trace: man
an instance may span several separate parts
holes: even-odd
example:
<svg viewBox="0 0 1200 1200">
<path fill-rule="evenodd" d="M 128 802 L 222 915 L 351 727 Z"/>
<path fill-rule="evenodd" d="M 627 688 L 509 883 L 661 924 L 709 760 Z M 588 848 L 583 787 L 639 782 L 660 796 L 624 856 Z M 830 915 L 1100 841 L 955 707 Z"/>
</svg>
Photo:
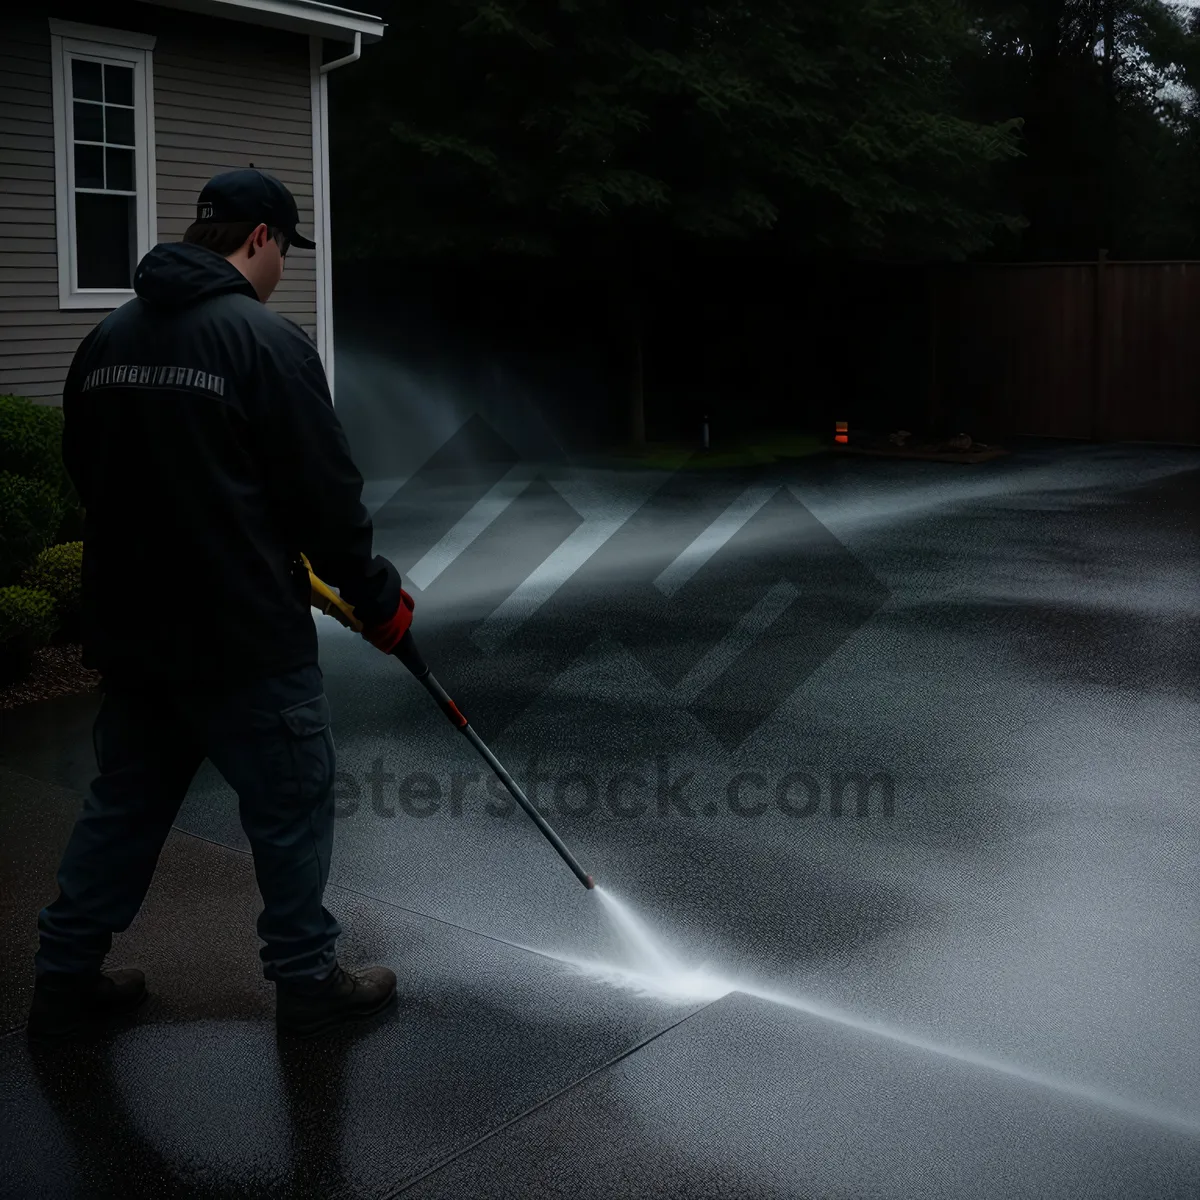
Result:
<svg viewBox="0 0 1200 1200">
<path fill-rule="evenodd" d="M 98 770 L 58 871 L 59 896 L 41 912 L 29 1033 L 38 1037 L 66 1036 L 138 1005 L 147 995 L 141 971 L 101 972 L 114 933 L 127 929 L 145 897 L 162 847 L 195 772 L 207 756 L 236 792 L 264 906 L 258 922 L 265 976 L 275 982 L 279 1030 L 307 1035 L 383 1009 L 395 996 L 395 975 L 383 966 L 349 974 L 335 960 L 339 924 L 323 905 L 333 839 L 335 753 L 302 552 L 317 575 L 338 588 L 364 625 L 364 638 L 389 654 L 409 627 L 413 603 L 392 563 L 372 554 L 372 525 L 315 346 L 299 328 L 264 305 L 281 280 L 289 247 L 315 248 L 297 229 L 296 201 L 277 179 L 253 169 L 221 174 L 205 185 L 183 243 L 157 245 L 136 268 L 133 299 L 104 319 L 78 348 L 64 390 L 64 462 L 85 508 L 83 664 L 101 672 L 103 694 L 93 733 Z"/>
</svg>

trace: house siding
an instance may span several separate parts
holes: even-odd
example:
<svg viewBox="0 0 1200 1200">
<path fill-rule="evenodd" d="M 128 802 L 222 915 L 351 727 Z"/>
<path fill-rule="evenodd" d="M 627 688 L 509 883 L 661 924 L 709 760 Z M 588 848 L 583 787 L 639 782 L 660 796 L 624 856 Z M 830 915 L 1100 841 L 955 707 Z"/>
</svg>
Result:
<svg viewBox="0 0 1200 1200">
<path fill-rule="evenodd" d="M 252 163 L 280 178 L 296 196 L 302 232 L 313 230 L 313 162 L 309 48 L 306 37 L 141 5 L 106 4 L 102 21 L 92 6 L 61 3 L 51 7 L 51 15 L 66 20 L 157 35 L 153 58 L 157 242 L 179 241 L 194 216 L 197 193 L 211 175 Z M 0 394 L 14 393 L 47 403 L 60 403 L 62 386 L 78 342 L 106 315 L 105 311 L 60 311 L 58 290 L 50 33 L 47 16 L 0 15 Z M 269 304 L 316 337 L 316 267 L 314 254 L 298 250 L 289 255 L 282 282 Z"/>
</svg>

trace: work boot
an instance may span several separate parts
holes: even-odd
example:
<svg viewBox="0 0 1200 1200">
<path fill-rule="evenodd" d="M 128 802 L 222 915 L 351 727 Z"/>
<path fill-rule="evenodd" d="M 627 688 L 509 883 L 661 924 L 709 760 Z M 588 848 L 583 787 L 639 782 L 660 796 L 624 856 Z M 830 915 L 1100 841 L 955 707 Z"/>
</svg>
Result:
<svg viewBox="0 0 1200 1200">
<path fill-rule="evenodd" d="M 140 970 L 126 969 L 109 972 L 96 971 L 83 973 L 46 972 L 37 976 L 27 1027 L 29 1036 L 38 1040 L 64 1040 L 92 1031 L 104 1021 L 133 1012 L 147 997 L 144 974 Z"/>
<path fill-rule="evenodd" d="M 389 968 L 377 966 L 349 973 L 336 964 L 331 974 L 322 980 L 303 984 L 277 982 L 277 1029 L 282 1033 L 294 1036 L 306 1037 L 318 1035 L 346 1022 L 368 1017 L 380 1012 L 396 998 L 396 976 Z"/>
</svg>

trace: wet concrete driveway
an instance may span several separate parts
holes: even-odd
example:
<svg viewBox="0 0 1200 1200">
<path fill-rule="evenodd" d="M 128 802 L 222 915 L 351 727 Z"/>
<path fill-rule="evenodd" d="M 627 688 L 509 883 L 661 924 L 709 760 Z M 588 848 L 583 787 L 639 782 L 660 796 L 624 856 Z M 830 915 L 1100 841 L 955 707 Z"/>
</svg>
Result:
<svg viewBox="0 0 1200 1200">
<path fill-rule="evenodd" d="M 1200 453 L 1179 447 L 1030 445 L 981 467 L 823 457 L 747 472 L 635 472 L 523 464 L 470 426 L 412 477 L 371 486 L 379 539 L 417 600 L 415 631 L 435 673 L 579 859 L 699 976 L 640 976 L 604 914 L 404 670 L 325 618 L 318 618 L 339 758 L 341 810 L 329 907 L 343 921 L 345 962 L 388 961 L 401 975 L 401 1004 L 377 1025 L 301 1050 L 276 1042 L 253 929 L 259 898 L 232 794 L 207 764 L 196 778 L 142 914 L 109 960 L 145 968 L 154 996 L 135 1024 L 81 1049 L 33 1053 L 20 1030 L 30 991 L 36 918 L 91 770 L 92 695 L 4 714 L 0 751 L 4 859 L 0 1186 L 9 1196 L 412 1196 L 1187 1197 L 1200 1193 L 1200 858 L 1197 606 Z"/>
</svg>

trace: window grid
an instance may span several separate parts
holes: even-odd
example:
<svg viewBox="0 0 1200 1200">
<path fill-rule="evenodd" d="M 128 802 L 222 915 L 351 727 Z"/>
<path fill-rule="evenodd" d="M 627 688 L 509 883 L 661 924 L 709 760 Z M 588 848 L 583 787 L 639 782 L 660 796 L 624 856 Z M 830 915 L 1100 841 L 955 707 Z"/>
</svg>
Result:
<svg viewBox="0 0 1200 1200">
<path fill-rule="evenodd" d="M 135 105 L 122 103 L 108 98 L 110 72 L 122 71 L 129 76 L 128 92 L 132 96 L 135 85 L 134 68 L 127 64 L 115 64 L 77 54 L 70 54 L 69 59 L 71 78 L 71 109 L 73 158 L 76 176 L 78 170 L 74 147 L 85 146 L 100 148 L 104 187 L 92 187 L 74 186 L 76 193 L 136 196 L 136 132 L 130 132 L 129 141 L 108 141 L 109 128 L 108 109 L 128 112 L 131 130 L 136 130 Z M 103 140 L 99 141 L 77 137 L 75 131 L 75 120 L 80 105 L 100 110 Z M 100 100 L 76 95 L 78 80 L 75 64 L 94 63 L 100 67 Z M 128 170 L 133 179 L 134 187 L 127 189 L 108 187 L 110 149 L 128 156 Z"/>
</svg>

